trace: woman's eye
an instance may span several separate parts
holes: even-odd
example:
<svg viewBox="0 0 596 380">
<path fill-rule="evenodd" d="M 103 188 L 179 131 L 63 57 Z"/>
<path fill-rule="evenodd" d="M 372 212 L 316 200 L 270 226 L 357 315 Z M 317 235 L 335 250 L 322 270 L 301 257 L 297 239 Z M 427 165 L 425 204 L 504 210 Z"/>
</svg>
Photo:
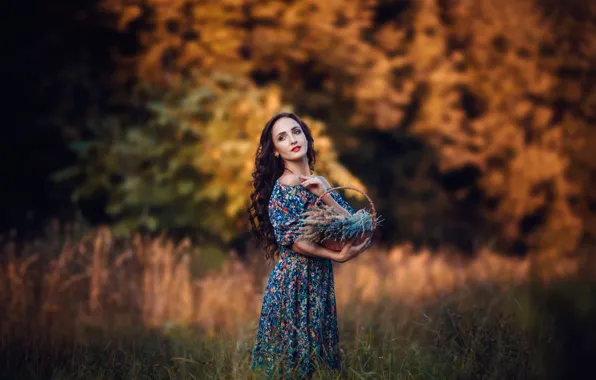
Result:
<svg viewBox="0 0 596 380">
<path fill-rule="evenodd" d="M 300 134 L 302 131 L 300 129 L 296 129 L 292 132 L 294 132 L 294 134 Z M 282 136 L 277 140 L 279 141 L 283 141 L 285 139 L 285 135 L 283 136 Z"/>
</svg>

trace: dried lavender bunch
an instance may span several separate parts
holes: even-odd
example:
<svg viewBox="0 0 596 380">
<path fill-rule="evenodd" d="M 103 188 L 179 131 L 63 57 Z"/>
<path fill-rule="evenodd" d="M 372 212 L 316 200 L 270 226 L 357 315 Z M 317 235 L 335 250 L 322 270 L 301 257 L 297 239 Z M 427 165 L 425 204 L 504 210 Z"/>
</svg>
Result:
<svg viewBox="0 0 596 380">
<path fill-rule="evenodd" d="M 323 206 L 314 207 L 302 214 L 303 222 L 301 227 L 297 232 L 310 241 L 316 242 L 321 241 L 320 237 L 324 235 L 326 226 L 335 221 L 341 220 L 345 217 L 332 207 L 327 205 L 321 205 Z"/>
<path fill-rule="evenodd" d="M 323 205 L 312 208 L 308 211 L 302 214 L 303 218 L 303 222 L 301 227 L 297 232 L 310 241 L 320 243 L 328 239 L 342 242 L 350 239 L 362 237 L 373 230 L 373 217 L 371 211 L 366 209 L 362 209 L 349 216 L 345 216 L 331 206 L 327 205 Z M 381 219 L 377 215 L 377 226 Z"/>
</svg>

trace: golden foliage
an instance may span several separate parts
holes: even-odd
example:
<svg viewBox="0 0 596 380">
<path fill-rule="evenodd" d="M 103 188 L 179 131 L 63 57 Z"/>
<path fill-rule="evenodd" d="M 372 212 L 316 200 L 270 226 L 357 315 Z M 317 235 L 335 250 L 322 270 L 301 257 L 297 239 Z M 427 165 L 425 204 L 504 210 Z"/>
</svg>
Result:
<svg viewBox="0 0 596 380">
<path fill-rule="evenodd" d="M 439 22 L 434 0 L 419 2 L 419 13 L 416 25 L 417 34 L 422 34 L 414 61 L 426 88 L 426 95 L 421 107 L 421 117 L 414 122 L 414 129 L 428 137 L 441 154 L 440 165 L 444 171 L 456 170 L 467 166 L 477 168 L 481 174 L 479 183 L 487 199 L 499 200 L 492 216 L 503 228 L 503 237 L 510 242 L 520 239 L 534 251 L 569 253 L 579 244 L 583 233 L 582 216 L 573 209 L 569 199 L 577 193 L 577 182 L 569 177 L 571 158 L 565 148 L 567 120 L 555 117 L 557 91 L 561 82 L 559 71 L 564 63 L 564 55 L 544 56 L 543 51 L 555 45 L 557 38 L 555 26 L 534 0 L 518 1 L 495 1 L 461 2 L 449 11 L 454 24 L 450 29 Z M 463 49 L 447 54 L 447 42 L 454 38 L 462 42 Z M 541 221 L 530 231 L 522 225 L 531 217 Z"/>
<path fill-rule="evenodd" d="M 421 0 L 407 3 L 373 0 L 319 2 L 314 0 L 274 1 L 207 1 L 103 0 L 103 8 L 119 17 L 121 27 L 139 19 L 150 28 L 134 29 L 139 33 L 141 53 L 132 59 L 136 69 L 126 74 L 145 81 L 162 81 L 164 76 L 183 76 L 191 67 L 216 68 L 237 75 L 257 77 L 260 85 L 276 81 L 279 99 L 285 96 L 302 109 L 343 116 L 355 126 L 388 130 L 403 128 L 423 138 L 437 150 L 439 171 L 447 174 L 471 167 L 478 175 L 461 194 L 479 188 L 483 198 L 475 205 L 499 224 L 508 247 L 522 243 L 532 251 L 551 250 L 564 254 L 585 240 L 585 232 L 594 237 L 593 186 L 594 161 L 585 145 L 594 139 L 589 126 L 596 116 L 596 89 L 593 78 L 596 43 L 595 5 L 584 2 L 544 2 L 535 0 L 455 1 Z M 392 17 L 382 15 L 392 8 Z M 354 106 L 346 113 L 345 104 Z"/>
<path fill-rule="evenodd" d="M 216 96 L 221 99 L 214 107 L 213 117 L 206 122 L 197 124 L 196 127 L 202 136 L 197 147 L 199 153 L 193 163 L 197 170 L 205 174 L 210 178 L 195 195 L 197 199 L 207 198 L 212 194 L 224 195 L 227 201 L 224 212 L 228 219 L 243 217 L 248 195 L 253 188 L 250 180 L 254 167 L 254 156 L 263 127 L 273 114 L 283 111 L 292 111 L 291 107 L 282 105 L 281 90 L 276 86 L 271 86 L 261 89 L 255 89 L 248 81 L 240 81 L 240 86 L 234 92 L 227 89 L 218 89 Z M 303 119 L 309 126 L 313 135 L 318 156 L 316 172 L 328 178 L 331 183 L 342 184 L 349 183 L 360 188 L 366 187 L 342 165 L 338 161 L 334 145 L 325 132 L 325 125 L 320 121 L 305 117 Z"/>
</svg>

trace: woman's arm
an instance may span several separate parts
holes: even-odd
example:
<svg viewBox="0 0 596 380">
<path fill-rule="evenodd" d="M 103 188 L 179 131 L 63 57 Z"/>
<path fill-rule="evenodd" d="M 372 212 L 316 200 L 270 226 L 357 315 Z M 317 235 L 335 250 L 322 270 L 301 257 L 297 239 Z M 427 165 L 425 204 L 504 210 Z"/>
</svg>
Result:
<svg viewBox="0 0 596 380">
<path fill-rule="evenodd" d="M 328 259 L 339 262 L 343 262 L 343 258 L 340 252 L 331 250 L 324 247 L 318 244 L 309 241 L 305 239 L 300 239 L 295 241 L 291 247 L 291 250 L 303 255 L 313 257 Z"/>
<path fill-rule="evenodd" d="M 298 240 L 292 245 L 292 249 L 299 253 L 307 256 L 324 258 L 332 260 L 340 263 L 344 263 L 356 257 L 368 248 L 370 240 L 370 238 L 355 246 L 352 245 L 352 241 L 350 241 L 344 246 L 340 252 L 330 250 L 315 243 L 310 242 L 306 240 Z"/>
</svg>

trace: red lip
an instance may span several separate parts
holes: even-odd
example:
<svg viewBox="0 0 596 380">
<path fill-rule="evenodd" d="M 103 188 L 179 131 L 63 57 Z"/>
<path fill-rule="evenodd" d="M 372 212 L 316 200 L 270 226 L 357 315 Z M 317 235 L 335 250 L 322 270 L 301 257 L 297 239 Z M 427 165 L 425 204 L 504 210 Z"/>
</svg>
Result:
<svg viewBox="0 0 596 380">
<path fill-rule="evenodd" d="M 298 147 L 293 148 L 291 151 L 295 152 L 301 149 L 301 146 L 296 146 Z"/>
</svg>

